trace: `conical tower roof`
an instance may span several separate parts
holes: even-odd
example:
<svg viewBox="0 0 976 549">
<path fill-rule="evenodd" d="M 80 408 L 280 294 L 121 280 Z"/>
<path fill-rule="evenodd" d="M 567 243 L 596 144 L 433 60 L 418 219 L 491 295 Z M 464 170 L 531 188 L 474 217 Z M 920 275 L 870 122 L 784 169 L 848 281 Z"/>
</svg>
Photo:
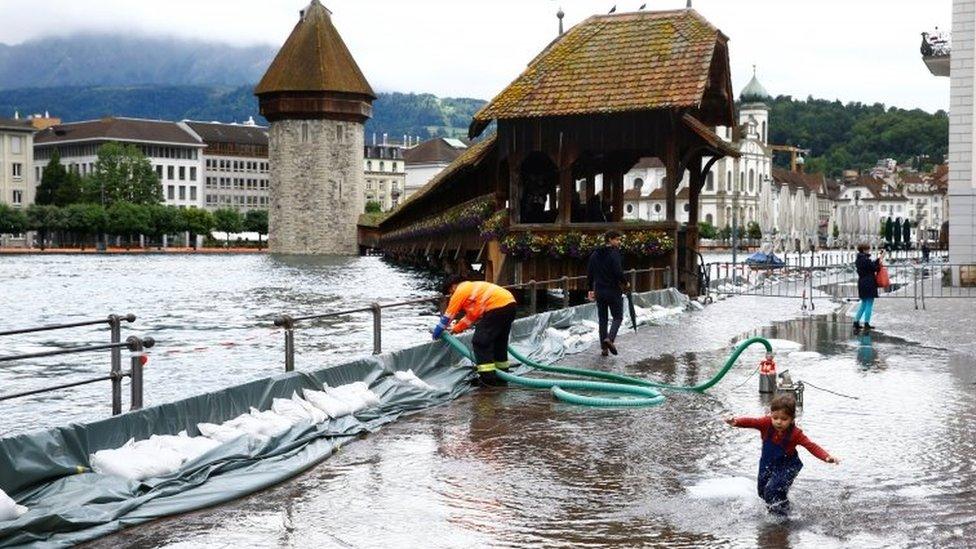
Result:
<svg viewBox="0 0 976 549">
<path fill-rule="evenodd" d="M 313 0 L 303 12 L 301 18 L 271 64 L 255 90 L 257 96 L 279 92 L 327 92 L 362 95 L 375 99 L 375 94 L 332 23 L 330 13 L 318 0 Z"/>
<path fill-rule="evenodd" d="M 751 79 L 740 94 L 740 100 L 744 102 L 764 102 L 773 98 L 772 97 L 758 80 L 754 68 L 754 73 Z"/>
</svg>

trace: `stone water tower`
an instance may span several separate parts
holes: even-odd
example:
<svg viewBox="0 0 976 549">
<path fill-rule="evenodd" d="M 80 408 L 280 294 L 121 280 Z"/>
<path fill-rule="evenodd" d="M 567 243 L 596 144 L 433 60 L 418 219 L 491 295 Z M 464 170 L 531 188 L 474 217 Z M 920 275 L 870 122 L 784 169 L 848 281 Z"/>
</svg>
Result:
<svg viewBox="0 0 976 549">
<path fill-rule="evenodd" d="M 312 0 L 256 88 L 261 114 L 270 122 L 269 139 L 270 182 L 269 249 L 272 253 L 318 255 L 345 255 L 357 253 L 357 221 L 364 208 L 364 123 L 372 114 L 372 103 L 376 96 L 332 23 L 330 13 L 318 0 Z"/>
</svg>

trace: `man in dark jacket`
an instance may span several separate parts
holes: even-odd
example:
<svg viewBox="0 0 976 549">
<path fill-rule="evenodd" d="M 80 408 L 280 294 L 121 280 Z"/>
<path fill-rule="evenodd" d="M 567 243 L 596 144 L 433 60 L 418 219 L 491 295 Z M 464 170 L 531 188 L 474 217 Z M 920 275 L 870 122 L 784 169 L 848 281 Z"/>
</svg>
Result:
<svg viewBox="0 0 976 549">
<path fill-rule="evenodd" d="M 616 356 L 617 352 L 614 342 L 623 318 L 623 303 L 622 288 L 627 284 L 622 265 L 622 260 L 619 248 L 621 244 L 621 234 L 611 230 L 604 234 L 605 246 L 594 251 L 590 257 L 587 270 L 588 298 L 596 301 L 598 311 L 599 335 L 601 342 L 602 355 L 607 356 L 608 351 Z M 608 310 L 613 319 L 611 327 L 607 331 Z"/>
</svg>

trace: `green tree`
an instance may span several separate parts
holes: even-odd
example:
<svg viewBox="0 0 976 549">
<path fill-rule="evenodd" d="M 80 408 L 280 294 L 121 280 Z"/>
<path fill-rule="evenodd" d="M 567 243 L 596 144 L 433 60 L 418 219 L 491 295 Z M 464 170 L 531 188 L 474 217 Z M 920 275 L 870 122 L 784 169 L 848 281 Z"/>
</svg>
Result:
<svg viewBox="0 0 976 549">
<path fill-rule="evenodd" d="M 93 174 L 87 181 L 85 193 L 88 201 L 96 203 L 101 202 L 104 195 L 104 204 L 110 206 L 118 202 L 127 202 L 133 204 L 157 204 L 163 201 L 162 187 L 150 162 L 135 145 L 111 142 L 101 146 L 98 150 Z"/>
<path fill-rule="evenodd" d="M 169 235 L 181 230 L 183 226 L 183 219 L 180 212 L 180 209 L 174 206 L 155 204 L 146 207 L 149 213 L 149 234 L 157 240 L 157 245 L 161 249 L 164 235 Z"/>
<path fill-rule="evenodd" d="M 25 231 L 28 226 L 28 220 L 26 214 L 21 210 L 5 204 L 0 204 L 0 234 L 19 234 Z"/>
<path fill-rule="evenodd" d="M 382 210 L 382 206 L 380 202 L 373 200 L 368 200 L 365 205 L 365 213 L 380 213 Z"/>
<path fill-rule="evenodd" d="M 64 230 L 71 231 L 76 237 L 83 251 L 90 236 L 99 234 L 106 229 L 108 221 L 107 211 L 98 204 L 72 204 L 64 208 L 63 225 Z"/>
<path fill-rule="evenodd" d="M 762 232 L 760 227 L 758 223 L 754 221 L 748 223 L 747 234 L 748 238 L 757 240 L 762 238 Z"/>
<path fill-rule="evenodd" d="M 243 218 L 237 210 L 230 208 L 222 208 L 214 211 L 213 217 L 214 219 L 214 229 L 225 233 L 225 247 L 229 246 L 230 233 L 240 233 L 243 229 Z"/>
<path fill-rule="evenodd" d="M 245 215 L 243 225 L 244 223 L 244 230 L 258 233 L 258 242 L 259 250 L 261 247 L 261 237 L 268 234 L 269 219 L 268 218 L 268 210 L 249 210 Z"/>
<path fill-rule="evenodd" d="M 41 181 L 36 189 L 35 200 L 35 204 L 42 205 L 52 205 L 56 203 L 58 191 L 65 181 L 67 177 L 67 172 L 64 166 L 60 162 L 60 155 L 58 150 L 55 148 L 47 165 L 43 171 Z"/>
<path fill-rule="evenodd" d="M 55 191 L 54 204 L 58 206 L 66 206 L 84 201 L 84 184 L 81 176 L 73 172 L 68 171 L 60 185 Z"/>
<path fill-rule="evenodd" d="M 732 230 L 730 226 L 726 224 L 726 226 L 722 228 L 719 232 L 720 239 L 727 240 L 732 237 L 731 236 L 732 234 Z"/>
<path fill-rule="evenodd" d="M 61 209 L 53 205 L 48 205 L 32 204 L 27 208 L 26 213 L 28 221 L 28 229 L 38 231 L 39 245 L 42 251 L 46 248 L 47 238 L 50 232 L 56 230 L 62 226 L 62 213 Z"/>
<path fill-rule="evenodd" d="M 717 238 L 718 234 L 717 230 L 711 223 L 702 221 L 704 222 L 699 222 L 699 234 L 701 238 L 708 239 L 713 239 Z"/>
<path fill-rule="evenodd" d="M 839 229 L 837 224 L 835 223 L 834 222 L 832 232 L 832 236 L 837 239 L 840 235 Z"/>
<path fill-rule="evenodd" d="M 150 231 L 151 225 L 149 210 L 146 206 L 123 201 L 112 203 L 107 210 L 108 218 L 108 230 L 113 234 L 126 237 L 126 250 L 130 249 L 133 235 L 140 234 L 146 234 Z"/>
<path fill-rule="evenodd" d="M 212 214 L 206 210 L 195 208 L 180 209 L 182 219 L 180 229 L 187 231 L 191 234 L 191 246 L 196 250 L 196 235 L 207 235 L 213 230 L 214 224 L 214 219 Z"/>
</svg>

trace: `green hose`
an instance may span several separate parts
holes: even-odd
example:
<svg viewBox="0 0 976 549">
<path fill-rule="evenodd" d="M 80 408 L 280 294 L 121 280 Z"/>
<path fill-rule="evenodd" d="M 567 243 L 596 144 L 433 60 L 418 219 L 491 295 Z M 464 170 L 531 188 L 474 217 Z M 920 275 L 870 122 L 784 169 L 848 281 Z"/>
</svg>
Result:
<svg viewBox="0 0 976 549">
<path fill-rule="evenodd" d="M 761 343 L 769 354 L 773 348 L 765 338 L 753 337 L 739 344 L 716 375 L 706 382 L 692 386 L 676 386 L 603 371 L 540 364 L 522 355 L 513 348 L 508 347 L 509 354 L 518 361 L 532 368 L 550 372 L 602 379 L 606 382 L 559 378 L 534 378 L 519 376 L 498 370 L 496 374 L 505 381 L 532 388 L 549 388 L 556 398 L 574 404 L 590 406 L 625 406 L 630 407 L 653 406 L 662 404 L 666 397 L 655 389 L 702 392 L 717 384 L 734 365 L 741 354 L 746 348 L 756 343 Z M 441 336 L 448 344 L 466 358 L 475 364 L 475 359 L 469 349 L 448 332 Z M 565 389 L 571 389 L 637 395 L 636 398 L 591 397 L 570 392 Z"/>
</svg>

